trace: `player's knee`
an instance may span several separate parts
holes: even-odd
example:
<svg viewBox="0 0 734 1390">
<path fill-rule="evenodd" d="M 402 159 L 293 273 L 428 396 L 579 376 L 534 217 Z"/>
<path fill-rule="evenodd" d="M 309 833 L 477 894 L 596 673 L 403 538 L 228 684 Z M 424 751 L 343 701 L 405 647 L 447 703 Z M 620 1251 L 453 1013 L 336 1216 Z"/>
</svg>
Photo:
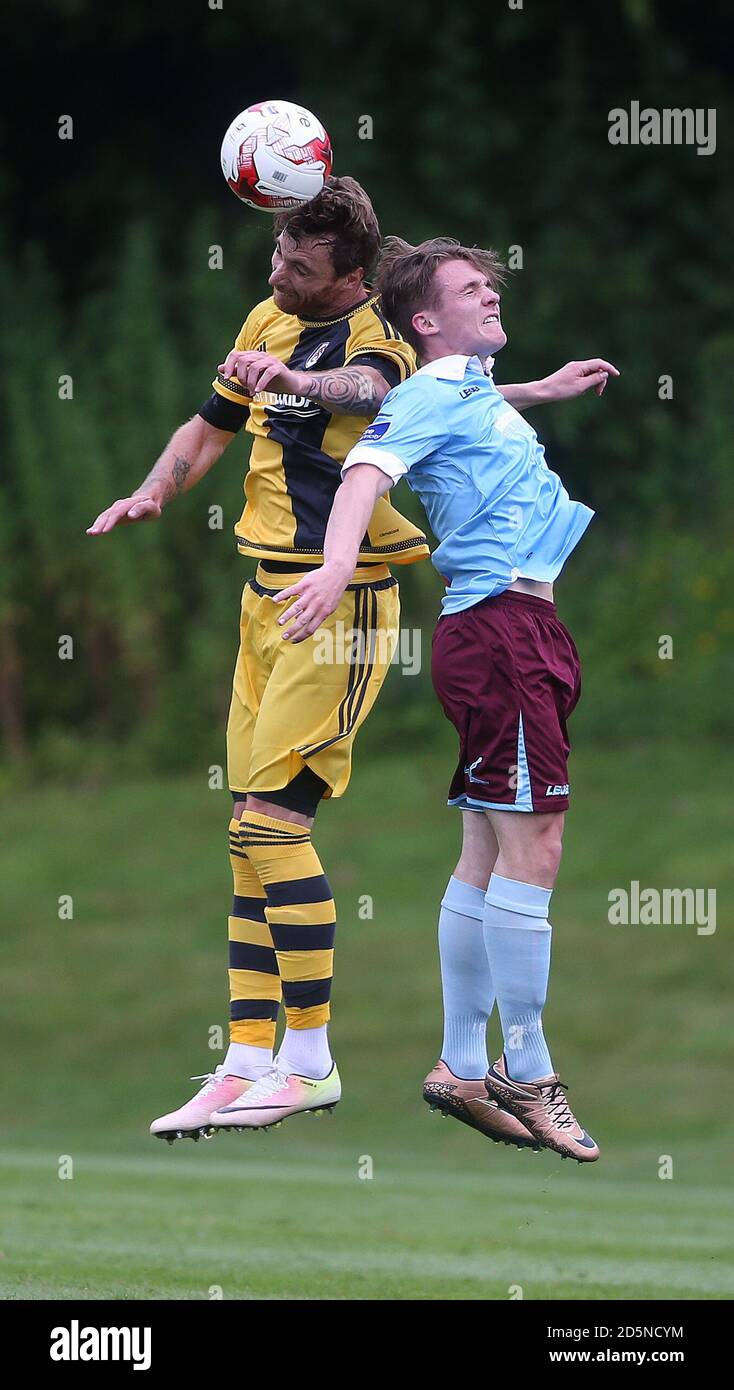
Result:
<svg viewBox="0 0 734 1390">
<path fill-rule="evenodd" d="M 248 795 L 246 802 L 243 806 L 242 814 L 249 812 L 266 816 L 270 818 L 310 828 L 313 823 L 314 816 L 306 812 L 292 808 L 283 801 Z"/>
<path fill-rule="evenodd" d="M 497 856 L 496 845 L 493 852 L 488 848 L 476 845 L 469 847 L 465 844 L 453 874 L 458 880 L 486 890 Z"/>
<path fill-rule="evenodd" d="M 552 887 L 559 869 L 562 855 L 563 815 L 543 817 L 543 824 L 539 826 L 533 849 L 534 872 L 543 886 Z"/>
<path fill-rule="evenodd" d="M 497 839 L 490 823 L 485 815 L 474 811 L 462 811 L 462 847 L 460 856 L 453 876 L 463 882 L 486 889 L 497 858 L 498 850 Z"/>
</svg>

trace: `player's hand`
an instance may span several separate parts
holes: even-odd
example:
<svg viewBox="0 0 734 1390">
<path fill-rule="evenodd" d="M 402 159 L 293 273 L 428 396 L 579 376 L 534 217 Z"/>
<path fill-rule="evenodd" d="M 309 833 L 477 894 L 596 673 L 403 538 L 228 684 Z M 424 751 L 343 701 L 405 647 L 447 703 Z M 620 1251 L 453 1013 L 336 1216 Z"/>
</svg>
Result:
<svg viewBox="0 0 734 1390">
<path fill-rule="evenodd" d="M 249 397 L 253 397 L 259 392 L 271 389 L 284 393 L 296 395 L 302 395 L 302 383 L 301 374 L 290 370 L 283 362 L 271 354 L 259 351 L 243 352 L 232 350 L 223 363 L 219 364 L 218 371 L 224 377 L 237 379 L 245 389 Z"/>
<path fill-rule="evenodd" d="M 540 384 L 544 401 L 554 401 L 572 399 L 593 389 L 598 396 L 602 394 L 610 376 L 616 377 L 620 375 L 619 371 L 612 363 L 600 358 L 594 358 L 583 361 L 572 361 L 553 374 L 544 379 Z"/>
<path fill-rule="evenodd" d="M 321 624 L 337 607 L 349 581 L 351 570 L 347 572 L 333 565 L 325 564 L 321 568 L 306 575 L 298 582 L 278 592 L 274 597 L 275 603 L 284 603 L 291 599 L 295 601 L 278 617 L 278 624 L 287 629 L 282 632 L 283 639 L 298 643 L 314 633 Z"/>
<path fill-rule="evenodd" d="M 142 494 L 118 500 L 100 514 L 85 533 L 89 535 L 100 535 L 108 532 L 118 525 L 157 519 L 161 516 L 161 504 L 153 497 Z"/>
</svg>

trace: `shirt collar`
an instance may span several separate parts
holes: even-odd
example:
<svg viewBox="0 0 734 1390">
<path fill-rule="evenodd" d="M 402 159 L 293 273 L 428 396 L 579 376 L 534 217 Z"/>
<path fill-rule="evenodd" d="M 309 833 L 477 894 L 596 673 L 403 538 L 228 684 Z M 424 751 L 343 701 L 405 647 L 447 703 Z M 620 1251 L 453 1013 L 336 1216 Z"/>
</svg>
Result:
<svg viewBox="0 0 734 1390">
<path fill-rule="evenodd" d="M 379 302 L 379 294 L 373 291 L 370 286 L 364 286 L 368 291 L 367 297 L 359 301 L 354 305 L 343 311 L 340 315 L 333 317 L 312 318 L 308 319 L 296 316 L 301 324 L 306 327 L 326 327 L 349 319 L 365 308 L 375 308 Z"/>
<path fill-rule="evenodd" d="M 494 365 L 494 357 L 487 357 L 485 365 L 486 370 L 482 370 L 482 365 L 478 357 L 455 354 L 445 356 L 427 363 L 419 369 L 416 375 L 423 373 L 438 378 L 453 380 L 462 380 L 470 363 L 474 364 L 484 374 L 489 375 Z"/>
</svg>

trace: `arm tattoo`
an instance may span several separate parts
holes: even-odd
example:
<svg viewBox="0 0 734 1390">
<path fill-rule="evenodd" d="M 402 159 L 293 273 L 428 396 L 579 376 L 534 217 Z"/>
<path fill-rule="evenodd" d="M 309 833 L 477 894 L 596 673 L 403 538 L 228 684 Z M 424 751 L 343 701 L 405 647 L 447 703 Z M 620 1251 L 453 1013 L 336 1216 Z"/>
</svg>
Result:
<svg viewBox="0 0 734 1390">
<path fill-rule="evenodd" d="M 183 488 L 191 467 L 190 461 L 183 456 L 176 455 L 172 467 L 163 460 L 159 460 L 144 481 L 139 491 L 143 491 L 146 487 L 152 483 L 158 484 L 162 491 L 161 500 L 164 505 L 170 502 Z"/>
<path fill-rule="evenodd" d="M 176 455 L 172 469 L 172 477 L 176 491 L 181 491 L 183 487 L 191 467 L 190 462 L 183 456 Z"/>
<path fill-rule="evenodd" d="M 373 369 L 347 367 L 313 374 L 307 377 L 304 395 L 326 406 L 331 412 L 358 415 L 373 415 L 379 408 L 389 387 L 380 374 Z"/>
</svg>

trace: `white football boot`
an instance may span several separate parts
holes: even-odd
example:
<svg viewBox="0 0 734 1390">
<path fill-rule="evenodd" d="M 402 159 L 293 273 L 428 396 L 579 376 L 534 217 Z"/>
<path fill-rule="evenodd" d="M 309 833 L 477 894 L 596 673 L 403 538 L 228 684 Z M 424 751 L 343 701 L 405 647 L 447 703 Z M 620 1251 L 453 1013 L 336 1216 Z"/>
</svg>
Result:
<svg viewBox="0 0 734 1390">
<path fill-rule="evenodd" d="M 228 1106 L 241 1097 L 255 1083 L 245 1078 L 225 1073 L 221 1063 L 213 1072 L 200 1077 L 192 1077 L 191 1080 L 203 1080 L 204 1084 L 190 1100 L 180 1108 L 153 1121 L 150 1127 L 151 1135 L 166 1139 L 170 1145 L 176 1140 L 189 1137 L 197 1141 L 201 1137 L 210 1138 L 214 1132 L 210 1122 L 211 1114 L 221 1107 Z"/>
<path fill-rule="evenodd" d="M 210 1115 L 210 1124 L 217 1130 L 267 1129 L 298 1113 L 311 1112 L 316 1114 L 333 1111 L 341 1096 L 341 1083 L 335 1063 L 325 1079 L 315 1079 L 295 1074 L 284 1073 L 275 1066 L 258 1080 L 247 1093 L 243 1093 L 230 1104 L 222 1106 Z"/>
</svg>

